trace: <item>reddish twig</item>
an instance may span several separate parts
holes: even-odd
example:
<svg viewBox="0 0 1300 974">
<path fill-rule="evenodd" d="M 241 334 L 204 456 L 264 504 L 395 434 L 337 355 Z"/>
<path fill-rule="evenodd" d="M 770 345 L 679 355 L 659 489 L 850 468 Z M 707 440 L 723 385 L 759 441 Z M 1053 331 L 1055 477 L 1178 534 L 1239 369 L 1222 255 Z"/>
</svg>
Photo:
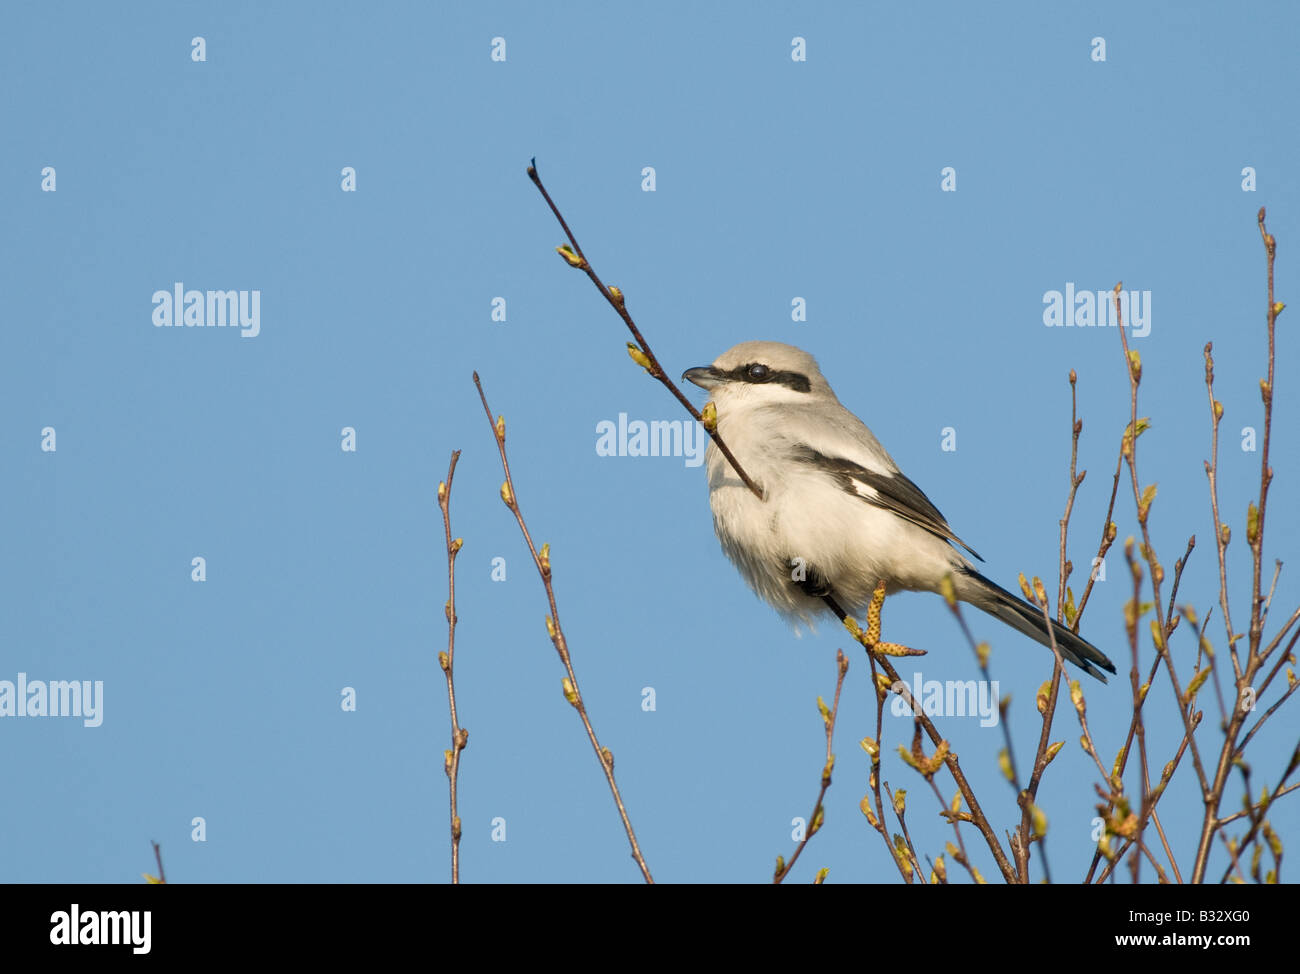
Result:
<svg viewBox="0 0 1300 974">
<path fill-rule="evenodd" d="M 606 286 L 594 270 L 557 206 L 542 183 L 533 159 L 526 173 L 540 192 L 568 238 L 572 249 L 556 248 L 571 266 L 583 270 L 601 294 L 620 316 L 636 341 L 636 346 L 628 345 L 634 359 L 654 378 L 661 382 L 696 421 L 700 421 L 740 479 L 760 500 L 764 498 L 763 489 L 744 470 L 730 449 L 710 423 L 705 423 L 704 418 L 675 383 L 668 376 L 627 310 L 623 293 L 620 289 Z"/>
<path fill-rule="evenodd" d="M 780 884 L 788 876 L 811 837 L 820 829 L 824 819 L 824 798 L 831 783 L 835 760 L 832 748 L 841 692 L 848 668 L 848 660 L 843 651 L 837 649 L 836 659 L 837 669 L 837 679 L 832 706 L 828 711 L 822 698 L 818 697 L 818 707 L 823 719 L 826 733 L 826 757 L 821 774 L 820 789 L 812 815 L 805 828 L 803 838 L 787 863 L 779 856 L 772 884 Z"/>
<path fill-rule="evenodd" d="M 614 760 L 612 752 L 600 744 L 584 703 L 560 621 L 552 583 L 549 544 L 543 545 L 540 551 L 536 548 L 519 506 L 505 448 L 505 421 L 502 415 L 494 422 L 479 377 L 476 371 L 473 378 L 489 423 L 494 432 L 505 477 L 501 490 L 502 499 L 515 517 L 544 586 L 550 611 L 546 621 L 549 635 L 567 674 L 563 681 L 564 697 L 577 711 L 606 778 L 632 849 L 632 855 L 648 884 L 654 882 L 641 851 L 614 776 Z"/>
<path fill-rule="evenodd" d="M 452 883 L 456 884 L 460 882 L 459 859 L 459 847 L 462 831 L 461 821 L 458 812 L 458 777 L 461 754 L 467 745 L 468 731 L 460 726 L 455 695 L 453 671 L 457 617 L 455 605 L 455 561 L 464 541 L 459 538 L 453 539 L 450 525 L 449 502 L 452 482 L 460 454 L 459 450 L 452 452 L 446 481 L 439 483 L 438 500 L 444 524 L 448 565 L 448 578 L 449 596 L 444 608 L 448 624 L 448 649 L 439 653 L 439 662 L 446 678 L 451 726 L 451 748 L 444 750 L 444 769 L 449 781 Z"/>
</svg>

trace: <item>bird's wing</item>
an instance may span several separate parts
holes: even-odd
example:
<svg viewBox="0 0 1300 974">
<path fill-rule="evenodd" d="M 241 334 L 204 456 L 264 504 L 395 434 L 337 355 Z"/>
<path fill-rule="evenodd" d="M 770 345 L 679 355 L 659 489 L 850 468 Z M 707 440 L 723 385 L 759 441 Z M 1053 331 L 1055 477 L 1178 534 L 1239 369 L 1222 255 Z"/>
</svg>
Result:
<svg viewBox="0 0 1300 974">
<path fill-rule="evenodd" d="M 871 470 L 859 463 L 840 456 L 830 456 L 804 443 L 793 447 L 790 455 L 792 460 L 812 466 L 828 475 L 844 490 L 875 506 L 882 508 L 952 543 L 959 545 L 981 562 L 983 558 L 952 531 L 942 514 L 915 484 L 898 470 Z"/>
</svg>

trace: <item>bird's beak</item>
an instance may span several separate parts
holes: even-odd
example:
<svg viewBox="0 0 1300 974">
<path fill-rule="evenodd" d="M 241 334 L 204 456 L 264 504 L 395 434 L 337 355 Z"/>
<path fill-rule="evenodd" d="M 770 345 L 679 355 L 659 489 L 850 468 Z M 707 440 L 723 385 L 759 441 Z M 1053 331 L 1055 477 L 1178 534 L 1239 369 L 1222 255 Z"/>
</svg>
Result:
<svg viewBox="0 0 1300 974">
<path fill-rule="evenodd" d="M 681 378 L 705 389 L 710 389 L 724 381 L 713 366 L 708 367 L 697 367 L 686 370 Z"/>
</svg>

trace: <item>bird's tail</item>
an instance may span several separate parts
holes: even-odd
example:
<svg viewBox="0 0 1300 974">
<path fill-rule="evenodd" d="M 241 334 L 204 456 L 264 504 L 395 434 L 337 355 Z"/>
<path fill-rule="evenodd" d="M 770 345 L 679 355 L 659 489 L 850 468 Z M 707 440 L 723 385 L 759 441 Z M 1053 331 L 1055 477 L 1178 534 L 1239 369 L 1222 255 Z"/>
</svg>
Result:
<svg viewBox="0 0 1300 974">
<path fill-rule="evenodd" d="M 1044 645 L 1050 648 L 1051 638 L 1042 611 L 1007 591 L 973 569 L 968 569 L 963 573 L 968 584 L 957 588 L 962 598 Z M 1051 631 L 1062 657 L 1105 684 L 1107 678 L 1095 669 L 1094 665 L 1113 674 L 1117 671 L 1110 659 L 1094 646 L 1067 628 L 1052 620 Z"/>
</svg>

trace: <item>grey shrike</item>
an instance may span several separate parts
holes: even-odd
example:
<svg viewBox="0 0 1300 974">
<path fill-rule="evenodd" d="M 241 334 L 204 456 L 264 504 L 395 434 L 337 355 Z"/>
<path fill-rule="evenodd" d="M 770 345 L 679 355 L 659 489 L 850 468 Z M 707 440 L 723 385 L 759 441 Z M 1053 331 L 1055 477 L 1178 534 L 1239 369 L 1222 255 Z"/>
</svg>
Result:
<svg viewBox="0 0 1300 974">
<path fill-rule="evenodd" d="M 722 548 L 757 594 L 788 618 L 810 623 L 816 614 L 830 610 L 822 596 L 830 594 L 846 612 L 864 612 L 880 579 L 888 589 L 939 592 L 945 575 L 951 576 L 956 596 L 1043 644 L 1051 645 L 1043 612 L 982 576 L 955 546 L 983 559 L 953 532 L 942 515 L 915 484 L 905 476 L 869 429 L 838 401 L 811 355 L 791 345 L 755 340 L 735 345 L 709 366 L 689 369 L 682 377 L 709 391 L 717 411 L 718 431 L 748 475 L 765 490 L 762 501 L 746 486 L 711 440 L 706 455 L 712 514 Z M 1053 620 L 1052 628 L 1061 656 L 1105 683 L 1095 666 L 1115 674 L 1115 665 L 1094 646 Z"/>
</svg>

